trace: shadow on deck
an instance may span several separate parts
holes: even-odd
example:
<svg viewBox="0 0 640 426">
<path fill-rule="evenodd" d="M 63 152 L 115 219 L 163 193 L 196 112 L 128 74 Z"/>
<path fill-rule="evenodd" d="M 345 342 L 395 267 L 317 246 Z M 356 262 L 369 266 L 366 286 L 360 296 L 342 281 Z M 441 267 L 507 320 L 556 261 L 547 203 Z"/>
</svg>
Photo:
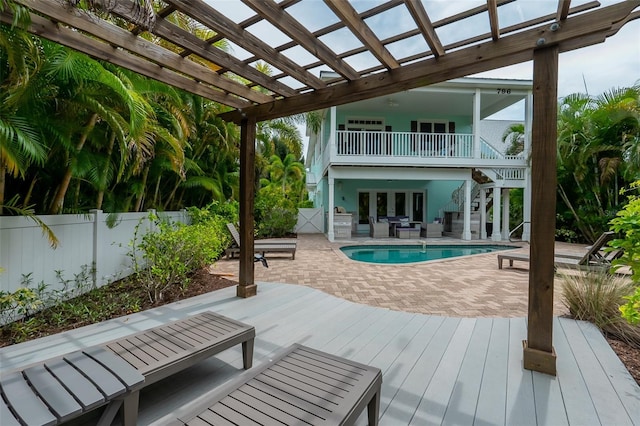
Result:
<svg viewBox="0 0 640 426">
<path fill-rule="evenodd" d="M 640 389 L 597 329 L 591 324 L 564 318 L 555 318 L 554 344 L 558 357 L 558 377 L 552 377 L 522 369 L 522 341 L 526 336 L 526 320 L 522 318 L 454 318 L 395 311 L 353 303 L 307 287 L 283 284 L 259 283 L 259 296 L 248 299 L 235 298 L 235 288 L 229 288 L 122 318 L 0 349 L 0 369 L 7 370 L 208 310 L 254 325 L 256 329 L 254 366 L 264 362 L 277 350 L 296 342 L 383 369 L 381 425 L 471 424 L 484 425 L 507 424 L 557 425 L 562 424 L 617 425 L 632 424 L 640 418 Z M 235 347 L 178 374 L 147 387 L 141 394 L 139 425 L 165 425 L 179 407 L 206 397 L 211 390 L 239 374 L 242 369 L 242 355 L 239 347 Z M 360 417 L 358 424 L 365 424 L 365 416 Z"/>
</svg>

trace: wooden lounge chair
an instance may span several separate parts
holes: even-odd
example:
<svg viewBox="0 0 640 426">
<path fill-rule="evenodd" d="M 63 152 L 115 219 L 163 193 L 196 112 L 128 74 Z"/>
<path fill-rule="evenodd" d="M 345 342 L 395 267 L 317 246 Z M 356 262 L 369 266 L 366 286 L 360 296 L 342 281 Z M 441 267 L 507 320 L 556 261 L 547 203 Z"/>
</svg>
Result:
<svg viewBox="0 0 640 426">
<path fill-rule="evenodd" d="M 297 246 L 297 239 L 275 238 L 271 239 L 255 240 L 254 243 L 254 253 L 259 253 L 264 257 L 266 253 L 290 253 L 293 261 L 295 258 L 295 254 Z M 225 250 L 226 259 L 233 258 L 240 250 L 240 237 L 235 225 L 231 223 L 227 223 L 227 227 L 232 235 L 235 244 L 231 247 Z"/>
<path fill-rule="evenodd" d="M 57 425 L 100 407 L 107 406 L 97 425 L 110 425 L 122 404 L 138 392 L 144 383 L 144 376 L 123 360 L 109 351 L 94 347 L 41 362 L 20 370 L 4 373 L 0 377 L 0 389 L 4 398 L 0 398 L 0 422 L 3 426 L 22 425 Z"/>
<path fill-rule="evenodd" d="M 607 243 L 615 237 L 613 231 L 607 231 L 600 236 L 592 246 L 589 246 L 587 251 L 583 256 L 567 253 L 556 253 L 554 259 L 554 265 L 558 267 L 589 270 L 608 270 L 611 266 L 611 262 L 620 256 L 623 252 L 617 251 L 605 253 L 601 251 Z M 514 261 L 529 262 L 529 255 L 522 253 L 503 253 L 498 255 L 498 268 L 502 269 L 504 260 L 508 260 L 511 268 Z"/>
<path fill-rule="evenodd" d="M 300 345 L 294 344 L 260 367 L 242 374 L 234 380 L 214 391 L 212 395 L 190 406 L 186 406 L 177 412 L 175 421 L 170 425 L 247 425 L 262 424 L 346 425 L 353 425 L 366 406 L 368 410 L 368 422 L 370 426 L 378 424 L 380 393 L 382 378 L 380 369 L 358 363 Z"/>
<path fill-rule="evenodd" d="M 209 357 L 238 344 L 242 345 L 243 367 L 248 370 L 252 365 L 255 331 L 254 327 L 211 312 L 204 312 L 197 315 L 163 325 L 35 365 L 25 369 L 0 376 L 0 385 L 7 402 L 0 398 L 0 418 L 3 426 L 14 424 L 38 425 L 62 423 L 100 406 L 107 405 L 98 425 L 110 425 L 122 404 L 124 426 L 134 426 L 137 422 L 139 392 L 142 388 L 185 369 Z"/>
</svg>

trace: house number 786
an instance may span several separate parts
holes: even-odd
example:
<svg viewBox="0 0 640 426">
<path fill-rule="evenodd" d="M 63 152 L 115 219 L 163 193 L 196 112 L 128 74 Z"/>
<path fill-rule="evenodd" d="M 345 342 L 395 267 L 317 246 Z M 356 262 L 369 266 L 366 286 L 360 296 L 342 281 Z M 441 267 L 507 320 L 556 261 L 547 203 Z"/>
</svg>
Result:
<svg viewBox="0 0 640 426">
<path fill-rule="evenodd" d="M 511 93 L 511 89 L 505 88 L 498 88 L 497 90 L 497 94 L 509 94 Z"/>
</svg>

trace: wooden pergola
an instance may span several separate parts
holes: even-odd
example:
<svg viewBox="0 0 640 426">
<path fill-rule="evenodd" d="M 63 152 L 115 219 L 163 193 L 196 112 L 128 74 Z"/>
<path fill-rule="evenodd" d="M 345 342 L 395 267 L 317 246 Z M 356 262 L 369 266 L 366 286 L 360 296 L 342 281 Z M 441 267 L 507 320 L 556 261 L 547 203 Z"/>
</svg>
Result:
<svg viewBox="0 0 640 426">
<path fill-rule="evenodd" d="M 160 8 L 154 11 L 149 0 L 87 0 L 92 11 L 77 9 L 78 0 L 12 0 L 28 9 L 31 19 L 28 31 L 90 55 L 228 106 L 221 118 L 241 126 L 240 165 L 240 209 L 241 243 L 238 297 L 255 296 L 253 252 L 254 199 L 253 186 L 256 126 L 258 122 L 376 97 L 533 60 L 532 193 L 528 332 L 524 347 L 524 368 L 555 374 L 555 355 L 552 343 L 555 209 L 556 193 L 556 133 L 558 58 L 560 53 L 603 42 L 629 21 L 640 17 L 640 0 L 620 1 L 605 8 L 595 0 L 572 8 L 570 0 L 560 0 L 552 12 L 515 24 L 500 26 L 499 12 L 507 14 L 524 2 L 513 0 L 488 0 L 476 7 L 434 20 L 438 10 L 428 10 L 420 0 L 390 0 L 367 10 L 357 10 L 346 0 L 281 0 L 238 0 L 234 3 L 251 13 L 238 22 L 216 8 L 216 0 L 159 0 Z M 473 26 L 467 24 L 472 19 L 483 19 L 487 30 L 445 43 L 441 34 L 446 28 L 465 35 Z M 215 35 L 207 39 L 174 24 L 176 15 L 187 16 Z M 263 27 L 289 41 L 274 47 L 253 29 Z M 312 4 L 319 9 L 316 21 L 326 18 L 327 24 L 311 24 L 300 10 Z M 214 45 L 221 40 L 230 42 L 241 53 L 235 54 L 221 50 Z M 3 23 L 12 25 L 14 18 L 10 8 L 5 7 L 0 16 Z M 319 78 L 319 70 L 334 71 L 339 77 L 327 82 Z M 259 61 L 276 70 L 272 76 L 258 71 L 255 66 Z M 406 49 L 397 49 L 405 41 L 415 47 L 408 56 L 401 56 Z M 335 40 L 350 40 L 348 49 L 339 49 Z M 388 23 L 383 37 L 374 22 Z M 400 25 L 390 17 L 405 17 Z"/>
</svg>

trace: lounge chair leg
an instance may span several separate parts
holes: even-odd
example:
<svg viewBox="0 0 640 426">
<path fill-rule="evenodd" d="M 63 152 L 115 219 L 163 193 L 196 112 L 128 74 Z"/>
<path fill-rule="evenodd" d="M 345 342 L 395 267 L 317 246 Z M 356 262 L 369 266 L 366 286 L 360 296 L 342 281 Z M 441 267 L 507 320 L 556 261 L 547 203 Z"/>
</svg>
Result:
<svg viewBox="0 0 640 426">
<path fill-rule="evenodd" d="M 137 420 L 139 404 L 139 391 L 136 391 L 124 400 L 123 409 L 123 426 L 134 426 L 137 424 Z"/>
<path fill-rule="evenodd" d="M 254 345 L 254 338 L 249 340 L 242 343 L 243 362 L 243 366 L 245 370 L 250 369 L 252 366 L 253 355 Z"/>
<path fill-rule="evenodd" d="M 368 426 L 378 426 L 379 416 L 380 394 L 379 390 L 372 398 L 368 405 L 367 409 L 368 415 Z"/>
<path fill-rule="evenodd" d="M 120 398 L 119 400 L 114 400 L 107 405 L 98 421 L 97 426 L 107 426 L 111 425 L 123 402 Z"/>
</svg>

